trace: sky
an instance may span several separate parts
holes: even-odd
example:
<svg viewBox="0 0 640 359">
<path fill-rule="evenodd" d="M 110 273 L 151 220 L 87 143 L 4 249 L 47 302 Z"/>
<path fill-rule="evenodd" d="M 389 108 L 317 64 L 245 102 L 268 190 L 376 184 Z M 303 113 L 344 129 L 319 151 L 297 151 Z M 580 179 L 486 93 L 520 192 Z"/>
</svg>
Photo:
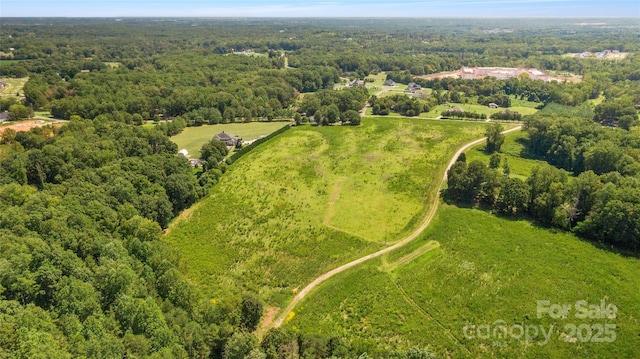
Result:
<svg viewBox="0 0 640 359">
<path fill-rule="evenodd" d="M 640 17 L 640 0 L 452 0 L 401 1 L 378 0 L 334 0 L 320 1 L 288 0 L 284 1 L 200 0 L 89 0 L 0 0 L 0 18 L 5 17 Z"/>
</svg>

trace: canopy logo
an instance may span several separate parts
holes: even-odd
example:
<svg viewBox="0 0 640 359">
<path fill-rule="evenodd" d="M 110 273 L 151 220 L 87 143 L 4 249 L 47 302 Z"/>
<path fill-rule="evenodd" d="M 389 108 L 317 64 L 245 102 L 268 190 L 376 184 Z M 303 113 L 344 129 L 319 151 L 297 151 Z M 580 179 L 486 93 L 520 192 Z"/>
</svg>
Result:
<svg viewBox="0 0 640 359">
<path fill-rule="evenodd" d="M 570 343 L 610 343 L 616 341 L 616 324 L 610 322 L 617 318 L 618 308 L 614 304 L 608 303 L 603 299 L 597 304 L 592 304 L 585 300 L 579 300 L 574 303 L 552 303 L 548 300 L 540 300 L 536 302 L 536 312 L 538 320 L 547 317 L 555 321 L 571 320 L 573 321 L 565 324 L 557 323 L 548 325 L 540 324 L 507 324 L 505 320 L 499 319 L 490 324 L 469 324 L 463 327 L 463 334 L 466 339 L 492 341 L 492 345 L 502 347 L 507 346 L 510 340 L 524 340 L 527 344 L 534 341 L 539 345 L 546 345 L 556 333 L 558 339 Z M 591 321 L 593 323 L 575 323 L 573 320 Z"/>
</svg>

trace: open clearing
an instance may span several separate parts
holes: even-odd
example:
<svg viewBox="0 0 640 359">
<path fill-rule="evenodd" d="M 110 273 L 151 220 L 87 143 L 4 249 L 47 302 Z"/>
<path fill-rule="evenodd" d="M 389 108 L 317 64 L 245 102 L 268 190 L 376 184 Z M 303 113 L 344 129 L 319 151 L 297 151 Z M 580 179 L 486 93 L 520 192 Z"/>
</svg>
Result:
<svg viewBox="0 0 640 359">
<path fill-rule="evenodd" d="M 58 121 L 36 120 L 28 120 L 26 121 L 10 122 L 3 124 L 0 128 L 0 134 L 7 129 L 12 129 L 17 132 L 24 132 L 28 131 L 33 128 L 47 126 L 47 125 L 60 126 L 67 121 Z"/>
<path fill-rule="evenodd" d="M 179 149 L 187 149 L 189 155 L 196 158 L 200 156 L 200 149 L 202 145 L 210 141 L 213 136 L 223 131 L 240 137 L 246 141 L 251 141 L 270 134 L 283 127 L 290 124 L 287 122 L 252 122 L 250 123 L 234 123 L 228 124 L 206 125 L 194 127 L 187 127 L 178 135 L 171 137 L 171 140 L 178 145 Z"/>
<path fill-rule="evenodd" d="M 528 136 L 526 132 L 518 132 L 505 135 L 505 141 L 502 146 L 500 154 L 502 162 L 507 157 L 511 177 L 516 177 L 524 180 L 530 176 L 533 168 L 537 165 L 545 165 L 546 161 L 537 160 L 523 157 L 526 153 L 526 143 Z M 485 146 L 477 146 L 466 152 L 467 163 L 477 160 L 484 162 L 488 167 L 491 156 L 484 151 Z M 501 169 L 503 162 L 500 163 Z"/>
<path fill-rule="evenodd" d="M 494 109 L 483 105 L 473 104 L 450 103 L 449 105 L 439 105 L 430 110 L 431 111 L 420 114 L 419 118 L 423 118 L 434 119 L 440 117 L 442 112 L 457 106 L 462 108 L 465 112 L 474 112 L 487 115 L 487 119 L 493 113 L 503 112 L 507 108 L 500 108 Z M 536 113 L 538 110 L 534 108 L 526 106 L 513 106 L 508 108 L 508 110 L 518 112 L 522 115 L 528 115 Z M 367 109 L 367 115 L 372 116 L 372 111 L 369 106 Z M 483 122 L 484 120 L 463 119 L 466 121 L 472 121 Z M 398 113 L 391 112 L 388 116 L 400 116 Z M 383 94 L 386 95 L 395 94 L 390 91 Z M 388 117 L 386 116 L 379 116 L 382 117 Z"/>
<path fill-rule="evenodd" d="M 6 66 L 19 63 L 20 62 L 25 60 L 4 59 L 2 60 L 0 60 L 0 66 Z M 8 53 L 0 51 L 0 56 L 6 56 L 11 54 L 9 53 Z"/>
<path fill-rule="evenodd" d="M 6 87 L 0 91 L 0 96 L 16 96 L 16 94 L 22 92 L 22 90 L 29 78 L 25 77 L 23 78 L 5 78 L 1 79 L 6 83 Z"/>
<path fill-rule="evenodd" d="M 484 114 L 488 117 L 492 114 L 502 112 L 508 109 L 508 110 L 517 112 L 524 116 L 536 113 L 538 110 L 533 107 L 537 104 L 535 103 L 529 103 L 525 101 L 518 101 L 508 108 L 493 108 L 483 105 L 476 104 L 454 103 L 452 102 L 447 105 L 439 105 L 433 108 L 430 112 L 422 113 L 419 117 L 435 118 L 441 115 L 441 113 L 454 107 L 459 107 L 468 112 L 474 112 Z"/>
<path fill-rule="evenodd" d="M 486 129 L 484 124 L 389 118 L 381 119 L 366 118 L 361 127 L 296 127 L 258 147 L 233 165 L 208 198 L 198 203 L 188 219 L 176 221 L 165 240 L 182 253 L 184 272 L 212 298 L 249 291 L 259 293 L 268 306 L 283 307 L 290 299 L 295 288 L 303 287 L 317 276 L 352 260 L 386 247 L 416 228 L 428 209 L 433 189 L 439 184 L 446 164 L 459 145 L 481 137 Z"/>
<path fill-rule="evenodd" d="M 299 304 L 289 325 L 306 332 L 343 337 L 350 341 L 381 348 L 398 348 L 414 346 L 428 346 L 441 357 L 637 357 L 637 337 L 640 330 L 640 261 L 603 250 L 570 234 L 539 228 L 524 220 L 503 219 L 480 210 L 441 205 L 433 222 L 420 239 L 399 250 L 345 272 L 322 285 Z M 537 318 L 537 300 L 548 300 L 552 303 L 573 304 L 580 300 L 599 305 L 601 300 L 616 305 L 618 310 L 617 318 L 593 319 L 578 319 L 574 310 L 566 319 Z M 463 328 L 468 325 L 490 325 L 492 333 L 495 326 L 502 324 L 508 329 L 515 325 L 555 326 L 547 345 L 538 345 L 544 340 L 542 335 L 513 339 L 505 335 L 500 339 L 465 338 Z M 615 324 L 617 337 L 615 343 L 565 342 L 563 334 L 569 333 L 565 326 L 571 324 L 580 325 Z M 387 263 L 404 262 L 394 268 Z M 426 245 L 428 250 L 415 252 Z"/>
</svg>

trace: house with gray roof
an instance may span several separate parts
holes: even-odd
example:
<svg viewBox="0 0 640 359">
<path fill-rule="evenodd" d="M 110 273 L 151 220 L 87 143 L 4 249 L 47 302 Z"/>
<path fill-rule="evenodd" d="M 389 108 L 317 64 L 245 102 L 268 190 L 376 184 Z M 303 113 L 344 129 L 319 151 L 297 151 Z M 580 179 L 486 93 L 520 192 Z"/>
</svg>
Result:
<svg viewBox="0 0 640 359">
<path fill-rule="evenodd" d="M 223 142 L 227 146 L 232 147 L 236 146 L 236 145 L 238 141 L 238 137 L 235 136 L 227 133 L 223 131 L 222 132 L 217 134 L 212 138 L 214 139 Z"/>
</svg>

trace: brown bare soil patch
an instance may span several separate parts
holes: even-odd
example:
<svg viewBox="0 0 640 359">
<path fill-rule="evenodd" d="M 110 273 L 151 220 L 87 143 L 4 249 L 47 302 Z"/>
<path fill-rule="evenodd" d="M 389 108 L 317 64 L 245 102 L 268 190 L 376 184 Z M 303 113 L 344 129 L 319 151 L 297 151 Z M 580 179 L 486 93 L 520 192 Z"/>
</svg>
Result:
<svg viewBox="0 0 640 359">
<path fill-rule="evenodd" d="M 8 125 L 2 126 L 0 128 L 0 134 L 4 132 L 7 129 L 12 129 L 17 132 L 24 132 L 28 131 L 33 128 L 38 127 L 43 127 L 48 125 L 55 126 L 60 126 L 63 124 L 58 122 L 54 123 L 40 120 L 30 120 L 28 121 L 23 121 L 12 123 Z"/>
<path fill-rule="evenodd" d="M 264 333 L 270 328 L 271 328 L 273 321 L 280 308 L 278 307 L 269 307 L 266 312 L 266 313 L 262 318 L 258 328 L 258 333 Z"/>
</svg>

